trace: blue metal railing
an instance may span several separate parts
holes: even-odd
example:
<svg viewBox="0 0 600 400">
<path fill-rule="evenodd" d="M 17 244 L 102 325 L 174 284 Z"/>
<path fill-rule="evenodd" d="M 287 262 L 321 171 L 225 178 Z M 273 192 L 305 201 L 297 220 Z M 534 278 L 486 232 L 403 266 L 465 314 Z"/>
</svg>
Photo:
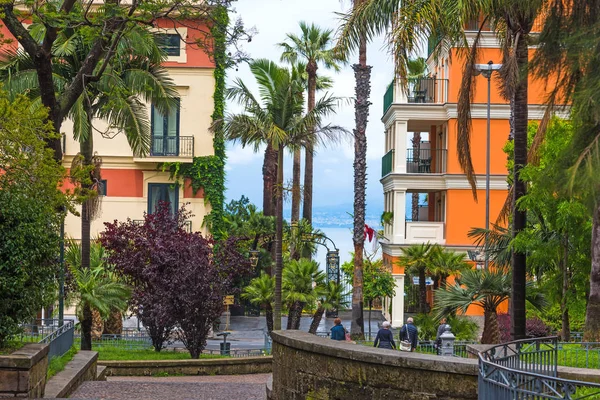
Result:
<svg viewBox="0 0 600 400">
<path fill-rule="evenodd" d="M 479 354 L 479 373 L 478 396 L 479 400 L 488 399 L 502 400 L 523 399 L 555 400 L 594 399 L 600 398 L 600 384 L 558 378 L 558 342 L 556 337 L 549 337 L 516 341 L 494 346 L 486 351 Z"/>
<path fill-rule="evenodd" d="M 38 319 L 28 324 L 21 324 L 21 332 L 18 337 L 18 340 L 23 342 L 44 343 L 49 345 L 49 349 L 48 358 L 59 357 L 66 353 L 72 347 L 74 340 L 74 331 L 75 329 L 73 320 L 64 320 L 61 326 L 59 319 Z"/>
</svg>

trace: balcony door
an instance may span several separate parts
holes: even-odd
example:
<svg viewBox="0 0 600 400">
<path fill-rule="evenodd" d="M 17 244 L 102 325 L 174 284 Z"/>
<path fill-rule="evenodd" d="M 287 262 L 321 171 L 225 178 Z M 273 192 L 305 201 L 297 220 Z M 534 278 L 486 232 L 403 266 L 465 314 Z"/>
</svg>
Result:
<svg viewBox="0 0 600 400">
<path fill-rule="evenodd" d="M 179 189 L 178 185 L 174 185 L 169 183 L 148 183 L 148 213 L 151 213 L 155 212 L 160 202 L 163 201 L 169 203 L 170 207 L 170 211 L 173 215 L 177 212 L 178 206 L 178 199 Z"/>
<path fill-rule="evenodd" d="M 161 114 L 156 107 L 152 106 L 151 116 L 152 134 L 152 142 L 151 155 L 156 156 L 179 156 L 180 116 L 180 103 L 178 99 L 176 106 L 166 115 Z"/>
</svg>

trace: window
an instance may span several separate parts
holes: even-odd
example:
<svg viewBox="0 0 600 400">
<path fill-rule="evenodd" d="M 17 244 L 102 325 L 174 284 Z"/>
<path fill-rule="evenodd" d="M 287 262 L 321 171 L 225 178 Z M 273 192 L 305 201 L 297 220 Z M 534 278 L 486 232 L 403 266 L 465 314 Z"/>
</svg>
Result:
<svg viewBox="0 0 600 400">
<path fill-rule="evenodd" d="M 166 115 L 161 114 L 156 107 L 152 106 L 151 116 L 152 134 L 152 142 L 151 155 L 156 156 L 175 156 L 179 155 L 179 116 L 180 102 L 178 99 L 176 106 Z"/>
<path fill-rule="evenodd" d="M 161 49 L 165 51 L 168 56 L 180 56 L 181 48 L 181 39 L 178 33 L 173 34 L 169 33 L 170 34 L 158 34 L 156 41 L 158 45 Z"/>
<path fill-rule="evenodd" d="M 160 202 L 162 201 L 170 203 L 170 210 L 172 214 L 175 214 L 178 208 L 178 192 L 179 186 L 167 183 L 150 183 L 148 186 L 148 213 L 153 213 L 157 208 Z"/>
<path fill-rule="evenodd" d="M 97 191 L 99 196 L 106 196 L 107 194 L 107 180 L 103 179 L 105 180 L 100 180 L 99 185 L 98 183 Z"/>
</svg>

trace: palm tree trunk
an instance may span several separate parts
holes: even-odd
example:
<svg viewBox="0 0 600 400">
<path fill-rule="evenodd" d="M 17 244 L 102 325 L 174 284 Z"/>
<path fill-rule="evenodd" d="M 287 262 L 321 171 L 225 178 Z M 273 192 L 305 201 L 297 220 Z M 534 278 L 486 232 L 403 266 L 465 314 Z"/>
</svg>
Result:
<svg viewBox="0 0 600 400">
<path fill-rule="evenodd" d="M 275 263 L 275 280 L 274 311 L 274 322 L 273 326 L 274 330 L 281 330 L 282 287 L 282 270 L 283 266 L 282 253 L 283 229 L 283 198 L 282 194 L 283 184 L 283 146 L 278 149 L 277 177 L 276 198 L 276 230 Z"/>
<path fill-rule="evenodd" d="M 293 164 L 293 172 L 292 193 L 292 197 L 291 222 L 298 222 L 300 215 L 300 210 L 301 192 L 300 188 L 301 172 L 301 148 L 294 149 Z"/>
<path fill-rule="evenodd" d="M 312 143 L 308 143 L 305 148 L 305 162 L 304 183 L 303 194 L 304 192 L 303 211 L 303 217 L 312 225 L 312 205 L 314 162 L 314 147 Z M 313 60 L 309 60 L 306 69 L 308 76 L 307 110 L 309 112 L 313 110 L 315 106 L 316 82 L 318 64 Z M 314 135 L 314 126 L 311 133 Z"/>
<path fill-rule="evenodd" d="M 481 343 L 484 344 L 496 344 L 500 343 L 500 331 L 496 311 L 491 311 L 485 310 L 484 315 L 484 328 Z"/>
<path fill-rule="evenodd" d="M 91 334 L 93 317 L 92 315 L 92 311 L 89 304 L 85 303 L 82 310 L 81 333 L 81 343 L 80 350 L 92 350 Z"/>
<path fill-rule="evenodd" d="M 561 310 L 562 323 L 561 330 L 561 337 L 563 341 L 570 341 L 570 326 L 569 313 L 567 301 L 569 289 L 569 279 L 568 258 L 569 254 L 568 247 L 568 235 L 566 232 L 564 236 L 563 247 L 563 257 L 561 261 L 562 277 L 562 287 Z"/>
<path fill-rule="evenodd" d="M 428 313 L 427 300 L 427 294 L 425 268 L 420 268 L 419 271 L 419 307 L 420 313 Z"/>
<path fill-rule="evenodd" d="M 91 211 L 89 202 L 85 200 L 82 204 L 81 221 L 81 265 L 82 269 L 88 269 L 90 266 L 90 246 L 91 236 L 90 232 L 91 226 Z M 80 142 L 80 152 L 83 158 L 83 164 L 84 168 L 90 168 L 93 164 L 93 135 L 90 134 L 87 140 Z M 91 189 L 91 185 L 89 185 L 83 189 Z"/>
<path fill-rule="evenodd" d="M 275 199 L 274 195 L 277 178 L 277 152 L 273 147 L 271 143 L 268 143 L 265 152 L 263 167 L 263 212 L 265 216 L 273 216 L 276 214 L 274 205 Z"/>
<path fill-rule="evenodd" d="M 372 304 L 372 300 L 369 300 L 369 304 L 368 323 L 368 340 L 371 340 L 372 335 L 371 328 L 371 322 Z"/>
<path fill-rule="evenodd" d="M 353 65 L 356 83 L 355 96 L 355 122 L 356 126 L 354 130 L 355 144 L 354 167 L 354 229 L 353 233 L 354 253 L 354 276 L 353 281 L 351 335 L 355 339 L 364 340 L 363 295 L 363 262 L 365 215 L 366 204 L 365 200 L 366 184 L 366 153 L 367 149 L 366 128 L 368 120 L 370 87 L 370 77 L 371 67 L 366 65 L 366 37 L 360 39 L 359 52 L 359 63 Z M 359 5 L 363 0 L 354 0 L 354 6 Z"/>
<path fill-rule="evenodd" d="M 600 202 L 594 213 L 593 221 L 591 254 L 592 262 L 590 276 L 590 289 L 587 307 L 583 341 L 588 342 L 600 342 Z"/>
<path fill-rule="evenodd" d="M 321 305 L 320 305 L 315 312 L 308 332 L 312 334 L 316 334 L 319 325 L 325 310 Z"/>
<path fill-rule="evenodd" d="M 267 303 L 265 306 L 267 330 L 269 334 L 273 331 L 273 319 L 274 321 L 273 314 L 273 309 L 271 303 Z"/>
<path fill-rule="evenodd" d="M 523 34 L 518 41 L 516 49 L 516 56 L 521 78 L 517 85 L 515 93 L 514 128 L 514 190 L 513 213 L 513 239 L 526 227 L 526 211 L 518 208 L 519 201 L 526 193 L 526 183 L 520 179 L 521 169 L 527 165 L 527 155 L 528 95 L 528 42 L 527 35 Z M 513 340 L 525 339 L 526 333 L 526 256 L 524 252 L 513 251 L 512 260 L 513 273 L 512 278 L 511 312 L 512 318 L 511 336 Z"/>
<path fill-rule="evenodd" d="M 294 315 L 292 323 L 292 329 L 297 330 L 299 330 L 302 316 L 302 312 L 306 303 L 302 302 L 295 302 L 297 303 L 294 311 Z"/>
</svg>

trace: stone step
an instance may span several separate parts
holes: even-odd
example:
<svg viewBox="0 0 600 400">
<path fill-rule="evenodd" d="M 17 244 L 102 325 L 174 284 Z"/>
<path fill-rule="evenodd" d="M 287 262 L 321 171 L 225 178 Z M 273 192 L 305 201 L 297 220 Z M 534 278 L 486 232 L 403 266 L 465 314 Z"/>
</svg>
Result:
<svg viewBox="0 0 600 400">
<path fill-rule="evenodd" d="M 97 368 L 96 381 L 106 381 L 107 369 L 107 367 L 106 366 L 98 365 Z"/>
</svg>

